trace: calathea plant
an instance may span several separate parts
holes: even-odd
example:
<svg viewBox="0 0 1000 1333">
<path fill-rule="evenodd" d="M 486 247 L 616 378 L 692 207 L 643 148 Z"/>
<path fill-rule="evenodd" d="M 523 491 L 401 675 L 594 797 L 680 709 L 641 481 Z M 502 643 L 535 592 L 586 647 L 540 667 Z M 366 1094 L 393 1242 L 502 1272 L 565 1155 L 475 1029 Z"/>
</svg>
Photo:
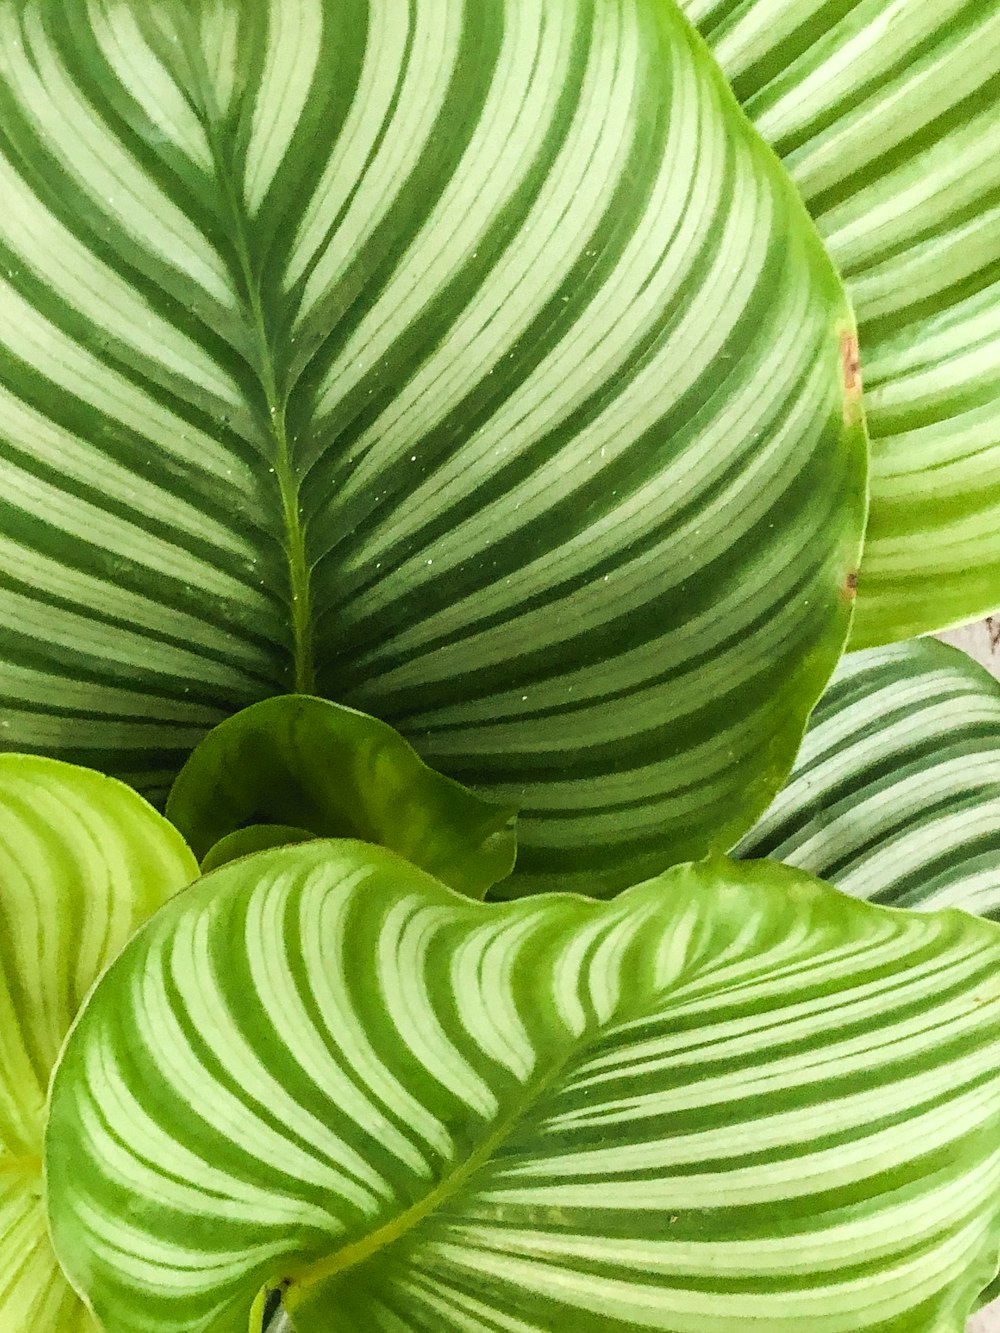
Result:
<svg viewBox="0 0 1000 1333">
<path fill-rule="evenodd" d="M 1000 1253 L 1000 694 L 992 680 L 940 643 L 898 641 L 990 610 L 995 603 L 1000 235 L 996 226 L 1000 4 L 742 0 L 0 0 L 0 695 L 0 1323 L 12 1333 L 364 1333 L 693 1332 L 958 1333 L 996 1275 Z"/>
</svg>

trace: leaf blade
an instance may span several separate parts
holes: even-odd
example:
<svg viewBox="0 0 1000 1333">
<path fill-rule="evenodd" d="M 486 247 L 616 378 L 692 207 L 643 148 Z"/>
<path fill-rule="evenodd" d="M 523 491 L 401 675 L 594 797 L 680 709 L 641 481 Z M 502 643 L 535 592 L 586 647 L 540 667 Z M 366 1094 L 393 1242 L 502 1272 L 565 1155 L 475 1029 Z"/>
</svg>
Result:
<svg viewBox="0 0 1000 1333">
<path fill-rule="evenodd" d="M 992 676 L 960 651 L 927 638 L 846 657 L 816 709 L 792 774 L 771 808 L 734 849 L 734 856 L 773 858 L 809 871 L 856 896 L 918 911 L 952 907 L 1000 920 L 1000 840 L 996 833 L 1000 811 L 1000 688 Z"/>
<path fill-rule="evenodd" d="M 13 1333 L 44 1329 L 88 1333 L 96 1326 L 63 1277 L 51 1249 L 42 1202 L 42 1143 L 45 1099 L 50 1074 L 74 1016 L 100 971 L 112 960 L 138 924 L 197 874 L 197 864 L 175 830 L 131 790 L 97 774 L 44 758 L 4 754 L 0 758 L 0 1069 L 0 1239 L 5 1257 L 0 1284 L 0 1320 Z"/>
<path fill-rule="evenodd" d="M 958 913 L 907 915 L 853 901 L 790 869 L 719 861 L 678 869 L 605 905 L 563 896 L 488 907 L 459 899 L 381 849 L 342 842 L 265 853 L 206 877 L 137 937 L 82 1018 L 55 1083 L 48 1151 L 49 1204 L 61 1259 L 89 1291 L 110 1333 L 134 1324 L 194 1333 L 236 1333 L 260 1287 L 288 1279 L 293 1322 L 305 1333 L 341 1328 L 509 1328 L 664 1329 L 738 1328 L 750 1309 L 769 1333 L 792 1328 L 806 1315 L 824 1331 L 954 1328 L 994 1269 L 998 1251 L 996 1030 L 998 927 Z M 159 1214 L 122 1220 L 132 1191 L 161 1200 Z M 181 1093 L 211 1077 L 211 1117 Z M 258 947 L 264 921 L 285 947 L 267 958 Z M 210 969 L 185 966 L 196 940 L 216 959 Z M 478 967 L 491 955 L 509 981 L 488 985 Z M 138 999 L 145 1001 L 115 1033 L 123 993 Z M 184 1187 L 191 1152 L 201 1161 L 201 1191 Z M 245 984 L 246 955 L 256 958 L 256 992 Z M 156 977 L 184 979 L 169 998 Z M 115 1052 L 97 1079 L 96 1051 Z"/>
<path fill-rule="evenodd" d="M 872 445 L 872 503 L 852 641 L 862 649 L 967 622 L 995 610 L 1000 553 L 996 480 L 1000 439 L 1000 321 L 1000 230 L 997 225 L 998 171 L 994 147 L 1000 128 L 1000 5 L 952 0 L 933 6 L 880 0 L 815 9 L 792 0 L 685 0 L 684 9 L 699 24 L 758 130 L 778 152 L 806 201 L 851 297 L 859 321 L 867 419 Z"/>
<path fill-rule="evenodd" d="M 672 9 L 645 3 L 615 15 L 589 3 L 423 0 L 410 11 L 383 0 L 213 5 L 197 25 L 181 0 L 102 15 L 46 0 L 17 0 L 4 9 L 2 151 L 15 203 L 0 235 L 7 252 L 0 415 L 9 495 L 0 676 L 14 744 L 102 765 L 161 795 L 194 742 L 224 715 L 315 676 L 317 692 L 388 720 L 438 769 L 498 800 L 528 807 L 518 892 L 587 882 L 604 893 L 738 835 L 776 789 L 846 632 L 866 501 L 863 429 L 845 421 L 839 340 L 853 328 L 842 290 L 803 210 L 690 30 Z M 720 722 L 723 699 L 740 725 Z"/>
<path fill-rule="evenodd" d="M 516 857 L 515 808 L 493 805 L 427 767 L 398 733 L 376 719 L 310 695 L 287 695 L 260 702 L 220 724 L 196 748 L 173 785 L 166 807 L 167 817 L 177 826 L 206 869 L 224 859 L 311 836 L 357 838 L 387 847 L 455 889 L 477 898 L 512 872 Z"/>
</svg>

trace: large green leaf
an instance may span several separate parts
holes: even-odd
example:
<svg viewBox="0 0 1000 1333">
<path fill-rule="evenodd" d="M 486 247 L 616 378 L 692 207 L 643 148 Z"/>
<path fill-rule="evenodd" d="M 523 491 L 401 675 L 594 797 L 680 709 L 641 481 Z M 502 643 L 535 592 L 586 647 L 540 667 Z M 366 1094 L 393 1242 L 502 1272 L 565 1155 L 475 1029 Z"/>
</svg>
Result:
<svg viewBox="0 0 1000 1333">
<path fill-rule="evenodd" d="M 68 1029 L 92 983 L 142 921 L 197 875 L 197 864 L 177 832 L 136 794 L 114 780 L 43 757 L 0 755 L 0 1326 L 4 1333 L 94 1333 L 93 1322 L 60 1273 L 50 1246 L 42 1201 L 42 1147 L 45 1102 L 49 1077 Z"/>
<path fill-rule="evenodd" d="M 733 850 L 734 856 L 769 857 L 809 870 L 857 897 L 922 911 L 953 906 L 1000 921 L 1000 683 L 967 656 L 930 638 L 845 656 L 811 719 L 790 778 L 767 812 Z M 1000 1284 L 980 1294 L 981 1303 L 1000 1296 Z"/>
<path fill-rule="evenodd" d="M 490 906 L 464 900 L 384 849 L 340 840 L 269 851 L 217 870 L 165 908 L 129 945 L 84 1009 L 54 1078 L 46 1148 L 48 1201 L 58 1255 L 112 1333 L 242 1333 L 258 1325 L 263 1287 L 279 1285 L 298 1333 L 526 1333 L 635 1331 L 801 1333 L 958 1333 L 975 1296 L 996 1271 L 1000 1229 L 1000 926 L 959 913 L 908 914 L 859 903 L 788 867 L 716 860 L 675 869 L 604 904 L 564 894 Z"/>
<path fill-rule="evenodd" d="M 768 857 L 804 868 L 858 897 L 918 909 L 954 906 L 1000 920 L 1000 683 L 962 653 L 930 638 L 851 655 L 843 660 L 815 712 L 788 783 L 753 830 L 735 847 L 734 856 Z"/>
<path fill-rule="evenodd" d="M 846 283 L 859 319 L 866 411 L 873 449 L 871 517 L 861 575 L 854 641 L 859 646 L 883 643 L 975 618 L 1000 604 L 1000 0 L 682 0 L 684 9 L 701 27 L 756 127 L 777 150 L 803 196 Z"/>
<path fill-rule="evenodd" d="M 485 803 L 465 788 L 428 768 L 398 733 L 381 721 L 322 699 L 294 694 L 262 701 L 221 723 L 197 746 L 171 789 L 166 812 L 207 869 L 246 853 L 315 836 L 357 838 L 386 846 L 456 890 L 481 898 L 489 888 L 512 873 L 516 854 L 515 809 Z"/>
<path fill-rule="evenodd" d="M 778 787 L 846 633 L 864 509 L 864 446 L 855 390 L 841 368 L 854 328 L 838 279 L 792 186 L 746 121 L 696 34 L 664 0 L 218 0 L 0 0 L 0 493 L 0 684 L 9 744 L 96 764 L 161 795 L 193 745 L 221 717 L 273 692 L 314 692 L 386 719 L 436 768 L 524 811 L 517 891 L 583 881 L 604 892 L 740 835 Z"/>
<path fill-rule="evenodd" d="M 737 845 L 732 854 L 752 858 L 765 856 L 808 870 L 856 897 L 921 911 L 953 906 L 1000 921 L 1000 683 L 961 652 L 928 638 L 845 657 L 816 709 L 788 783 L 759 822 Z M 983 1304 L 1000 1296 L 1000 1279 L 979 1297 Z"/>
</svg>

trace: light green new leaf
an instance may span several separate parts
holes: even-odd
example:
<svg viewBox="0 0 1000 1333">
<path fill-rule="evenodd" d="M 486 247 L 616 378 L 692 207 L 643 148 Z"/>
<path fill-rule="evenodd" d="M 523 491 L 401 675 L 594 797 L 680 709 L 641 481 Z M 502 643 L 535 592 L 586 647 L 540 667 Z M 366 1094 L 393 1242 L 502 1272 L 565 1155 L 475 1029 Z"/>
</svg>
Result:
<svg viewBox="0 0 1000 1333">
<path fill-rule="evenodd" d="M 316 836 L 356 838 L 386 846 L 456 890 L 479 898 L 512 871 L 516 854 L 515 809 L 485 802 L 463 787 L 428 768 L 397 732 L 378 720 L 319 698 L 292 694 L 260 702 L 219 725 L 196 748 L 172 787 L 165 811 L 207 869 L 247 853 Z"/>
<path fill-rule="evenodd" d="M 492 906 L 464 900 L 382 848 L 341 841 L 279 849 L 221 868 L 165 908 L 130 944 L 83 1011 L 54 1080 L 46 1146 L 48 1202 L 58 1256 L 113 1333 L 242 1333 L 259 1324 L 262 1288 L 280 1285 L 297 1333 L 633 1333 L 641 1329 L 689 1333 L 802 1333 L 959 1333 L 973 1299 L 997 1269 L 1000 1225 L 1000 926 L 959 913 L 907 914 L 859 903 L 788 867 L 716 860 L 675 869 L 604 904 L 563 894 Z"/>
<path fill-rule="evenodd" d="M 4 1333 L 94 1333 L 94 1323 L 59 1271 L 48 1237 L 42 1199 L 42 1146 L 45 1101 L 50 1075 L 69 1027 L 92 983 L 142 921 L 197 875 L 197 864 L 177 832 L 140 797 L 116 781 L 43 757 L 0 755 L 0 1326 Z"/>
<path fill-rule="evenodd" d="M 683 7 L 700 26 L 757 129 L 774 146 L 798 186 L 845 281 L 859 320 L 866 412 L 873 449 L 871 515 L 860 581 L 854 643 L 863 648 L 973 619 L 1000 606 L 1000 0 L 682 0 Z"/>
<path fill-rule="evenodd" d="M 771 858 L 803 868 L 858 897 L 915 909 L 954 907 L 1000 920 L 1000 684 L 966 655 L 933 639 L 926 639 L 850 655 L 841 664 L 815 712 L 788 783 L 756 826 L 735 848 L 734 856 Z"/>
<path fill-rule="evenodd" d="M 747 122 L 696 34 L 664 0 L 0 0 L 0 689 L 9 744 L 86 761 L 162 795 L 196 741 L 222 717 L 271 693 L 314 692 L 385 719 L 436 769 L 524 811 L 516 892 L 581 882 L 607 892 L 741 835 L 777 789 L 845 637 L 864 514 L 865 449 L 855 390 L 841 368 L 854 326 L 839 281 L 791 184 Z"/>
</svg>

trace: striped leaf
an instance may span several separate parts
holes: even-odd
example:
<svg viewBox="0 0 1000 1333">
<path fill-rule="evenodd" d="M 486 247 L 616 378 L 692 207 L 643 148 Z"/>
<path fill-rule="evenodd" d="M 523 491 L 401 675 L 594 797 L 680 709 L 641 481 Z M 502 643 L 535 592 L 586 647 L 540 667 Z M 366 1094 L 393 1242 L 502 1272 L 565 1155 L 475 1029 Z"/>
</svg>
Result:
<svg viewBox="0 0 1000 1333">
<path fill-rule="evenodd" d="M 873 449 L 872 504 L 853 641 L 863 648 L 973 619 L 1000 606 L 1000 42 L 999 0 L 684 0 L 683 7 L 700 26 L 757 129 L 774 146 L 798 186 L 844 279 L 859 319 L 866 411 Z"/>
<path fill-rule="evenodd" d="M 207 869 L 265 847 L 303 841 L 311 836 L 356 838 L 387 847 L 456 890 L 481 899 L 489 888 L 512 873 L 516 851 L 513 808 L 492 805 L 427 767 L 394 729 L 375 719 L 319 698 L 292 694 L 263 701 L 220 723 L 196 748 L 171 789 L 165 812 Z"/>
<path fill-rule="evenodd" d="M 776 791 L 845 637 L 863 519 L 865 448 L 850 360 L 854 325 L 838 278 L 793 187 L 746 120 L 694 31 L 661 0 L 0 0 L 0 686 L 9 744 L 95 764 L 161 797 L 197 740 L 225 715 L 276 692 L 312 692 L 373 714 L 399 729 L 435 769 L 523 811 L 517 891 L 582 884 L 603 893 L 740 836 Z"/>
<path fill-rule="evenodd" d="M 846 656 L 816 710 L 789 781 L 758 824 L 736 847 L 734 856 L 773 858 L 812 872 L 856 897 L 919 910 L 954 906 L 1000 921 L 1000 682 L 961 652 L 930 638 Z"/>
<path fill-rule="evenodd" d="M 382 848 L 342 841 L 271 850 L 214 872 L 166 907 L 128 946 L 83 1010 L 54 1079 L 46 1147 L 48 1202 L 58 1256 L 111 1333 L 240 1333 L 259 1328 L 266 1288 L 279 1286 L 296 1333 L 611 1333 L 640 1330 L 784 1333 L 958 1333 L 975 1296 L 997 1270 L 1000 1217 L 1000 926 L 959 913 L 908 914 L 857 902 L 788 867 L 714 860 L 674 869 L 604 904 L 565 894 L 491 906 L 463 899 Z"/>
<path fill-rule="evenodd" d="M 67 1032 L 89 988 L 140 923 L 197 874 L 197 864 L 175 830 L 131 790 L 110 779 L 43 757 L 0 755 L 0 1326 L 4 1333 L 95 1333 L 94 1323 L 59 1271 L 48 1237 L 42 1199 L 42 1147 L 45 1099 L 50 1075 Z"/>
</svg>

